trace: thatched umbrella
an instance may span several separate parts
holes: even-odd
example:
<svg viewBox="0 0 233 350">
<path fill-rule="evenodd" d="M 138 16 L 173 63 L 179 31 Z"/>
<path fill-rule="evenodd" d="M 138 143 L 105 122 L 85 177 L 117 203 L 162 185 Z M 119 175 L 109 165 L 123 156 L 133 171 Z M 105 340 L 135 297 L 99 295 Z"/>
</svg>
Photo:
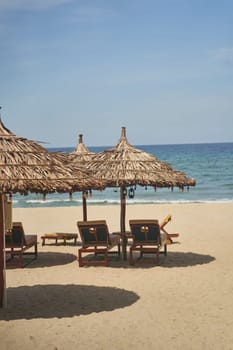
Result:
<svg viewBox="0 0 233 350">
<path fill-rule="evenodd" d="M 127 190 L 127 186 L 132 186 L 130 190 L 132 195 L 134 190 L 133 188 L 135 185 L 159 187 L 168 187 L 173 189 L 175 187 L 183 188 L 195 185 L 195 180 L 187 177 L 184 172 L 173 170 L 170 164 L 160 161 L 154 156 L 136 148 L 130 145 L 126 137 L 126 130 L 123 126 L 121 136 L 116 146 L 112 148 L 99 153 L 94 156 L 91 161 L 86 163 L 86 167 L 94 172 L 98 178 L 101 178 L 107 181 L 107 187 L 120 187 L 121 191 L 121 205 L 120 228 L 121 232 L 125 232 L 126 197 Z"/>
<path fill-rule="evenodd" d="M 83 134 L 79 134 L 79 136 L 78 143 L 76 147 L 68 156 L 71 161 L 77 162 L 81 164 L 86 163 L 84 162 L 90 161 L 95 154 L 95 153 L 90 151 L 87 146 L 83 143 Z"/>
<path fill-rule="evenodd" d="M 79 134 L 78 144 L 77 144 L 76 148 L 72 152 L 68 154 L 68 160 L 72 162 L 74 164 L 85 167 L 86 162 L 91 161 L 92 157 L 96 154 L 95 153 L 90 151 L 83 142 L 83 134 Z M 88 191 L 83 191 L 82 193 L 83 213 L 83 220 L 86 221 L 87 219 L 87 205 L 86 201 L 88 193 Z"/>
<path fill-rule="evenodd" d="M 11 194 L 15 193 L 26 194 L 30 192 L 41 193 L 63 192 L 82 191 L 92 189 L 101 189 L 105 188 L 105 183 L 90 175 L 90 172 L 73 165 L 72 167 L 68 164 L 64 165 L 60 156 L 50 153 L 44 148 L 36 142 L 14 135 L 10 130 L 5 127 L 0 118 L 0 307 L 3 306 L 5 280 L 4 275 L 5 258 L 4 253 L 4 239 L 5 227 L 4 206 L 3 201 L 6 194 Z"/>
</svg>

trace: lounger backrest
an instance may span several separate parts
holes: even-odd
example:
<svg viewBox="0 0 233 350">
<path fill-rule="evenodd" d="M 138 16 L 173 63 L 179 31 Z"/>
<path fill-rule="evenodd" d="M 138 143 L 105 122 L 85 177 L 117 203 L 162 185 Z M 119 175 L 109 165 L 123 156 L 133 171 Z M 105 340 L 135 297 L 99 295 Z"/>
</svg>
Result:
<svg viewBox="0 0 233 350">
<path fill-rule="evenodd" d="M 143 244 L 147 243 L 151 243 L 160 244 L 161 242 L 160 233 L 160 229 L 159 225 L 158 220 L 153 220 L 141 219 L 139 220 L 130 220 L 129 223 L 134 242 L 143 243 Z"/>
<path fill-rule="evenodd" d="M 167 225 L 168 222 L 171 221 L 172 217 L 169 213 L 163 220 L 160 224 L 160 229 L 163 230 L 165 225 Z"/>
<path fill-rule="evenodd" d="M 23 226 L 21 222 L 13 222 L 12 230 L 10 234 L 6 236 L 6 243 L 10 243 L 18 245 L 25 245 L 26 243 L 26 241 Z"/>
<path fill-rule="evenodd" d="M 105 220 L 98 220 L 96 221 L 78 221 L 77 224 L 82 242 L 84 246 L 89 245 L 109 245 L 111 244 L 109 234 L 108 227 Z"/>
</svg>

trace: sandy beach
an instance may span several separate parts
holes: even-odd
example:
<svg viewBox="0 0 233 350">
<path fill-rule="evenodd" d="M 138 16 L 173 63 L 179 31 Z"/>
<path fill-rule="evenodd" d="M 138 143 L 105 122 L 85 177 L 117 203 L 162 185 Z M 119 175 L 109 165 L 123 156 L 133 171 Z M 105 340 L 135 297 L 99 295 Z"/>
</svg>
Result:
<svg viewBox="0 0 233 350">
<path fill-rule="evenodd" d="M 77 257 L 78 245 L 74 246 L 70 241 L 66 246 L 50 244 L 41 245 L 41 235 L 50 232 L 77 232 L 76 221 L 82 219 L 82 207 L 27 209 L 17 208 L 13 210 L 13 220 L 23 222 L 26 233 L 37 233 L 39 254 L 37 259 L 25 268 L 6 268 L 7 296 L 7 309 L 0 309 L 0 333 L 2 350 L 25 349 L 58 350 L 69 349 L 118 349 L 166 349 L 211 350 L 215 349 L 228 350 L 233 349 L 233 256 L 232 252 L 233 242 L 233 204 L 200 204 L 127 205 L 127 229 L 129 219 L 155 218 L 161 220 L 168 214 L 172 214 L 172 220 L 167 226 L 168 232 L 180 232 L 180 237 L 174 239 L 175 243 L 168 246 L 168 257 L 161 256 L 160 266 L 142 265 L 130 266 L 127 261 L 112 259 L 109 267 L 78 267 Z M 88 206 L 88 219 L 106 219 L 110 230 L 119 231 L 120 207 L 116 206 Z"/>
</svg>

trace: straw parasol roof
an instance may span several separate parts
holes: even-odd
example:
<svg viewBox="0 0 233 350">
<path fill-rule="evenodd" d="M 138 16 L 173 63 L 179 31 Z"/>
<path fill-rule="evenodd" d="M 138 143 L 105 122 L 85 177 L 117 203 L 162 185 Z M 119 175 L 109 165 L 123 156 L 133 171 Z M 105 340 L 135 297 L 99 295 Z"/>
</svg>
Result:
<svg viewBox="0 0 233 350">
<path fill-rule="evenodd" d="M 126 199 L 126 187 L 138 185 L 144 186 L 165 187 L 172 188 L 176 186 L 182 189 L 185 187 L 195 186 L 195 180 L 186 176 L 186 174 L 180 171 L 174 170 L 170 164 L 160 161 L 152 155 L 136 148 L 129 144 L 126 135 L 126 128 L 122 127 L 121 136 L 116 146 L 108 150 L 99 153 L 94 156 L 91 161 L 87 162 L 86 167 L 94 172 L 98 178 L 106 180 L 108 187 L 121 187 L 121 232 L 125 232 L 125 221 Z"/>
<path fill-rule="evenodd" d="M 86 162 L 90 161 L 95 154 L 95 153 L 90 151 L 83 142 L 83 134 L 79 134 L 78 144 L 77 145 L 75 149 L 75 150 L 68 154 L 68 162 L 70 162 L 75 166 L 80 166 L 85 168 L 86 170 L 85 166 Z M 87 219 L 87 203 L 88 191 L 83 191 L 82 194 L 83 214 L 83 220 L 86 221 Z M 69 195 L 72 196 L 72 195 L 73 194 Z"/>
<path fill-rule="evenodd" d="M 4 290 L 4 274 L 3 272 L 5 263 L 4 250 L 4 241 L 5 223 L 3 199 L 4 195 L 15 193 L 28 194 L 28 192 L 42 193 L 63 192 L 82 191 L 92 189 L 101 189 L 105 188 L 105 181 L 93 177 L 91 172 L 74 165 L 65 164 L 62 157 L 57 154 L 50 153 L 44 148 L 36 142 L 15 135 L 8 129 L 4 125 L 0 117 L 0 275 L 0 307 L 3 306 Z"/>
<path fill-rule="evenodd" d="M 41 193 L 60 192 L 81 191 L 91 189 L 102 189 L 105 187 L 103 181 L 93 177 L 91 172 L 77 166 L 72 166 L 68 164 L 64 165 L 62 157 L 58 154 L 52 154 L 36 142 L 15 135 L 8 129 L 4 125 L 0 118 L 0 192 L 5 193 L 14 193 L 18 192 L 24 194 L 31 192 Z"/>
<path fill-rule="evenodd" d="M 70 160 L 76 163 L 80 164 L 84 164 L 88 161 L 90 161 L 95 154 L 95 153 L 90 151 L 83 142 L 83 134 L 79 134 L 78 144 L 77 145 L 74 151 L 71 152 L 68 156 Z"/>
<path fill-rule="evenodd" d="M 116 146 L 108 150 L 99 153 L 94 156 L 91 161 L 87 163 L 87 168 L 92 170 L 98 177 L 106 180 L 109 187 L 131 186 L 137 184 L 142 186 L 167 187 L 177 187 L 182 188 L 196 185 L 195 184 L 195 180 L 187 177 L 185 173 L 173 169 L 169 163 L 159 161 L 156 157 L 130 145 L 126 137 L 126 128 L 122 126 L 122 131 L 121 136 Z"/>
</svg>

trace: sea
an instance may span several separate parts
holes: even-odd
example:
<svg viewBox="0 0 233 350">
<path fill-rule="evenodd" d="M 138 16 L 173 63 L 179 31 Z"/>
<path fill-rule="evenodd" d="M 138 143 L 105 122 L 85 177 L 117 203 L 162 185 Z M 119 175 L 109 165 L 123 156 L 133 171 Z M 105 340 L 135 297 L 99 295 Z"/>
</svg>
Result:
<svg viewBox="0 0 233 350">
<path fill-rule="evenodd" d="M 173 191 L 167 188 L 154 190 L 154 187 L 148 187 L 136 186 L 134 199 L 127 196 L 127 205 L 161 203 L 206 203 L 217 202 L 222 203 L 233 202 L 233 143 L 200 143 L 196 144 L 179 144 L 157 145 L 135 145 L 135 147 L 156 156 L 158 160 L 170 163 L 173 168 L 184 172 L 190 177 L 196 179 L 196 186 L 182 191 L 175 187 Z M 45 201 L 40 194 L 29 194 L 25 196 L 18 194 L 13 194 L 13 207 L 25 208 L 82 206 L 82 196 L 80 192 L 75 192 L 70 200 L 69 194 L 60 194 L 56 193 L 47 195 Z M 99 205 L 103 206 L 120 204 L 120 190 L 116 188 L 107 188 L 102 191 L 92 191 L 92 195 L 87 196 L 87 205 Z M 75 147 L 64 147 L 62 148 L 46 148 L 50 151 L 56 151 L 69 152 L 73 151 Z M 97 153 L 113 147 L 88 147 L 90 151 Z"/>
</svg>

